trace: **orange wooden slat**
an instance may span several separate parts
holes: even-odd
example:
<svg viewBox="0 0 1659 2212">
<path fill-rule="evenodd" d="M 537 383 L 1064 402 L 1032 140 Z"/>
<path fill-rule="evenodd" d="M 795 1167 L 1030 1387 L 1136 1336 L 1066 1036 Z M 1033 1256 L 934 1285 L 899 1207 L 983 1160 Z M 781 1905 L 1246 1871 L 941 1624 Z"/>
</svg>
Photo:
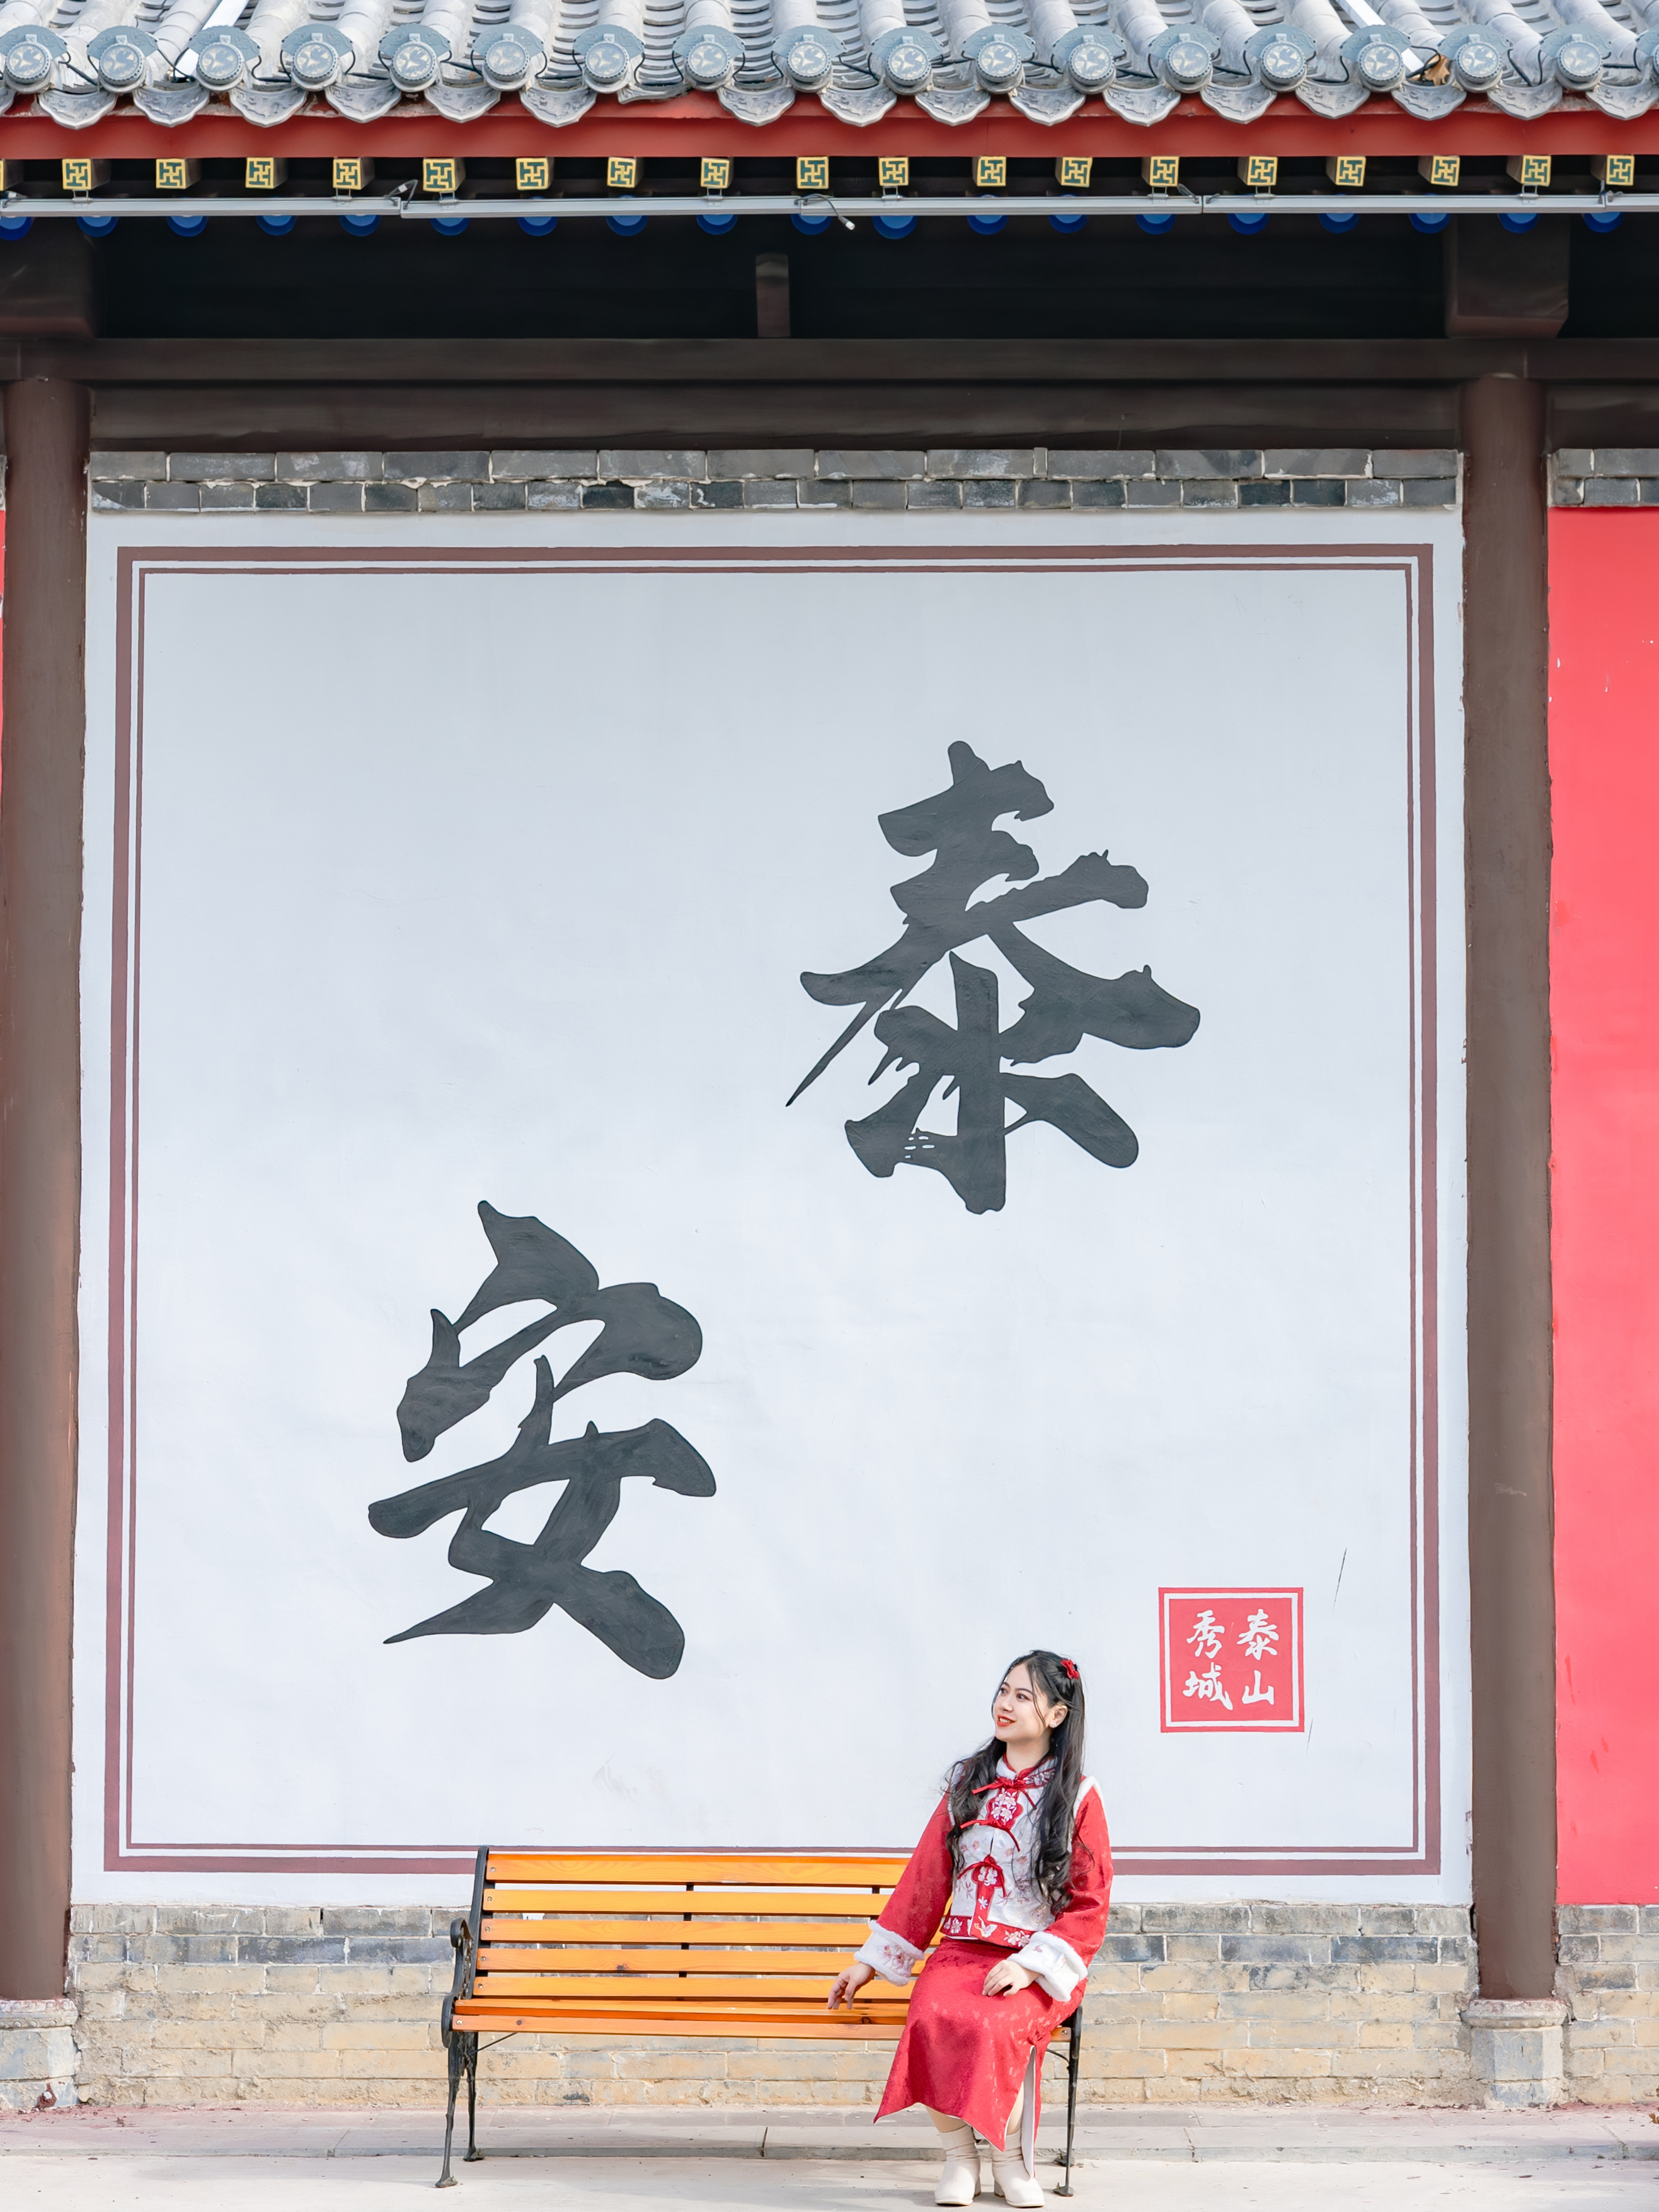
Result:
<svg viewBox="0 0 1659 2212">
<path fill-rule="evenodd" d="M 850 2021 L 842 2014 L 823 2015 L 821 2021 L 792 2016 L 777 2018 L 735 2010 L 728 2015 L 687 2015 L 681 2014 L 529 2014 L 486 2007 L 463 2016 L 458 2006 L 456 2021 L 469 2033 L 546 2033 L 627 2038 L 651 2033 L 680 2037 L 760 2038 L 862 2041 L 896 2038 L 902 2031 L 902 2021 L 890 2019 Z"/>
<path fill-rule="evenodd" d="M 845 1854 L 755 1855 L 737 1853 L 702 1855 L 541 1853 L 490 1849 L 487 1881 L 506 1882 L 544 1881 L 574 1882 L 777 1882 L 807 1885 L 833 1883 L 890 1887 L 898 1881 L 908 1862 L 906 1856 Z"/>
<path fill-rule="evenodd" d="M 676 1942 L 797 1945 L 858 1948 L 864 1940 L 870 1916 L 841 1921 L 777 1920 L 769 1916 L 748 1919 L 685 1919 L 665 1917 L 647 1919 L 622 1916 L 539 1918 L 485 1914 L 483 1923 L 482 1944 L 602 1943 L 623 1946 Z"/>
<path fill-rule="evenodd" d="M 630 1974 L 624 1976 L 527 1975 L 499 1971 L 478 1976 L 474 1992 L 483 1997 L 580 1996 L 590 2002 L 607 2002 L 610 1990 L 619 1989 L 641 1996 L 666 2001 L 690 1994 L 687 1981 L 676 1975 Z M 769 1977 L 710 1974 L 694 1978 L 696 1997 L 791 1996 L 823 1999 L 836 1975 L 828 1968 L 821 1976 Z"/>
<path fill-rule="evenodd" d="M 891 1888 L 836 1891 L 709 1887 L 705 1889 L 532 1888 L 514 1885 L 485 1889 L 485 1915 L 550 1911 L 623 1916 L 633 1913 L 701 1916 L 734 1915 L 868 1917 L 881 1909 Z"/>
<path fill-rule="evenodd" d="M 817 1953 L 756 1948 L 616 1946 L 544 1948 L 484 1945 L 479 1955 L 477 1973 L 489 1976 L 599 1973 L 620 1980 L 641 1973 L 703 1976 L 708 1974 L 810 1975 L 818 1972 L 831 1979 L 852 1960 L 851 1947 Z"/>
</svg>

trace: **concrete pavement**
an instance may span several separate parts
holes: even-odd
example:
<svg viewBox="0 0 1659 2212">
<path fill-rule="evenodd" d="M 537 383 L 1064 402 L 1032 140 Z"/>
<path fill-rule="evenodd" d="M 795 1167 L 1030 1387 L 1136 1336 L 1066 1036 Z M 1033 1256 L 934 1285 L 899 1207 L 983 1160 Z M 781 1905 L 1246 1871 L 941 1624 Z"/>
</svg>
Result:
<svg viewBox="0 0 1659 2212">
<path fill-rule="evenodd" d="M 1312 2109 L 1170 2110 L 1092 2106 L 1079 2122 L 1075 2204 L 1127 2212 L 1645 2212 L 1659 2200 L 1659 2130 L 1644 2109 L 1575 2107 L 1537 2113 Z M 932 2130 L 902 2119 L 872 2129 L 866 2112 L 757 2112 L 729 2108 L 556 2112 L 490 2105 L 480 2112 L 481 2163 L 456 2168 L 462 2191 L 445 2206 L 550 2204 L 566 2212 L 876 2212 L 880 2206 L 927 2208 L 933 2199 Z M 176 2206 L 228 2212 L 377 2212 L 417 2204 L 435 2180 L 443 2121 L 432 2112 L 95 2108 L 0 2119 L 0 2200 L 44 2212 L 158 2212 Z M 1052 2110 L 1043 2129 L 1044 2186 L 1055 2184 Z"/>
</svg>

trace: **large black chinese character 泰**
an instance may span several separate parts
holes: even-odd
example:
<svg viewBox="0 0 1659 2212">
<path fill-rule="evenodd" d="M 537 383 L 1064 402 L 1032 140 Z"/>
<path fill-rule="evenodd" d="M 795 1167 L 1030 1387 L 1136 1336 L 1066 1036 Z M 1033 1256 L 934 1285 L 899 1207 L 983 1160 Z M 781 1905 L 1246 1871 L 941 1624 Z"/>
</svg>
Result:
<svg viewBox="0 0 1659 2212">
<path fill-rule="evenodd" d="M 1006 1199 L 1006 1137 L 1032 1121 L 1048 1121 L 1103 1164 L 1128 1167 L 1139 1150 L 1133 1131 L 1077 1073 L 1039 1077 L 1003 1072 L 1003 1061 L 1026 1066 L 1075 1051 L 1085 1035 L 1134 1049 L 1184 1046 L 1197 1030 L 1200 1013 L 1160 988 L 1147 968 L 1105 980 L 1077 970 L 1026 937 L 1018 925 L 1091 902 L 1138 908 L 1147 901 L 1147 883 L 1133 868 L 1110 863 L 1105 853 L 1084 854 L 1046 882 L 1034 853 L 995 823 L 1005 814 L 1026 821 L 1053 811 L 1045 787 L 1018 762 L 992 769 L 963 741 L 950 744 L 951 788 L 878 818 L 889 844 L 906 856 L 935 855 L 931 867 L 891 891 L 907 925 L 893 946 L 860 967 L 837 974 L 802 973 L 801 984 L 817 1002 L 860 1010 L 791 1096 L 792 1104 L 867 1024 L 886 1051 L 871 1081 L 897 1064 L 916 1071 L 883 1108 L 845 1127 L 850 1146 L 872 1176 L 890 1176 L 899 1164 L 934 1169 L 946 1177 L 970 1213 L 999 1210 Z M 1000 1030 L 997 975 L 959 957 L 959 948 L 985 938 L 1032 987 L 1012 1026 Z M 905 1000 L 931 969 L 948 956 L 954 985 L 956 1027 Z M 921 1129 L 919 1119 L 941 1081 L 957 1097 L 954 1136 Z M 973 894 L 998 876 L 1022 887 L 973 905 Z M 1006 1103 L 1020 1110 L 1018 1120 L 1006 1121 Z"/>
<path fill-rule="evenodd" d="M 386 1642 L 436 1634 L 510 1634 L 530 1629 L 556 1605 L 639 1672 L 659 1680 L 675 1673 L 684 1654 L 684 1635 L 676 1618 L 624 1571 L 597 1571 L 583 1564 L 618 1512 L 623 1480 L 636 1476 L 689 1496 L 710 1496 L 716 1487 L 710 1468 L 677 1430 L 657 1419 L 630 1431 L 600 1433 L 591 1422 L 580 1437 L 551 1440 L 553 1407 L 559 1399 L 601 1376 L 624 1373 L 664 1381 L 686 1372 L 701 1356 L 702 1336 L 694 1316 L 645 1282 L 601 1287 L 598 1273 L 577 1249 L 534 1217 L 509 1218 L 482 1202 L 477 1209 L 498 1263 L 456 1322 L 433 1310 L 433 1348 L 425 1367 L 410 1377 L 397 1413 L 406 1459 L 424 1458 L 441 1435 L 482 1407 L 513 1364 L 557 1330 L 581 1322 L 600 1322 L 600 1333 L 556 1383 L 548 1358 L 536 1358 L 534 1403 L 503 1455 L 378 1501 L 368 1509 L 371 1525 L 386 1537 L 411 1538 L 451 1512 L 463 1516 L 447 1553 L 452 1566 L 486 1578 L 486 1586 Z M 549 1482 L 565 1486 L 533 1543 L 507 1538 L 485 1525 L 508 1495 Z M 460 1333 L 491 1311 L 523 1302 L 544 1303 L 551 1311 L 463 1364 Z"/>
</svg>

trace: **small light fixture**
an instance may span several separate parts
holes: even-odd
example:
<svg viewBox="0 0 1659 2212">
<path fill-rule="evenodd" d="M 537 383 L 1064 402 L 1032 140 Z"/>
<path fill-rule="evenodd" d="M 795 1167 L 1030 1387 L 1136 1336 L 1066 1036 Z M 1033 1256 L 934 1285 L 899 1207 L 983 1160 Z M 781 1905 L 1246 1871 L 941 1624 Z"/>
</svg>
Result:
<svg viewBox="0 0 1659 2212">
<path fill-rule="evenodd" d="M 927 89 L 943 50 L 938 39 L 925 30 L 904 25 L 883 33 L 871 46 L 869 61 L 870 68 L 894 93 L 913 94 Z"/>
<path fill-rule="evenodd" d="M 123 25 L 101 31 L 88 42 L 87 52 L 101 89 L 119 94 L 131 92 L 146 82 L 150 59 L 159 52 L 153 36 L 136 25 Z"/>
<path fill-rule="evenodd" d="M 642 40 L 623 25 L 601 22 L 577 34 L 572 49 L 588 88 L 599 93 L 615 93 L 630 83 L 644 52 Z"/>
<path fill-rule="evenodd" d="M 1372 93 L 1390 92 L 1404 82 L 1407 76 L 1407 58 L 1412 50 L 1404 34 L 1388 24 L 1373 24 L 1352 33 L 1339 50 L 1350 77 Z"/>
<path fill-rule="evenodd" d="M 3 56 L 3 81 L 13 92 L 32 93 L 48 88 L 58 64 L 68 52 L 65 41 L 57 33 L 40 24 L 25 24 L 0 33 L 0 56 Z"/>
<path fill-rule="evenodd" d="M 379 58 L 398 91 L 410 95 L 422 93 L 438 80 L 442 64 L 451 57 L 450 43 L 443 34 L 417 23 L 398 26 L 386 33 L 378 49 Z"/>
<path fill-rule="evenodd" d="M 1074 88 L 1086 94 L 1101 91 L 1115 80 L 1118 64 L 1127 52 L 1123 40 L 1115 33 L 1095 27 L 1074 26 L 1055 41 L 1049 52 L 1049 65 L 1064 73 Z"/>
<path fill-rule="evenodd" d="M 840 41 L 835 35 L 815 24 L 798 26 L 775 42 L 772 52 L 775 63 L 797 91 L 815 92 L 830 82 L 840 52 Z"/>
<path fill-rule="evenodd" d="M 328 89 L 351 69 L 356 58 L 355 46 L 331 24 L 307 23 L 290 33 L 282 42 L 279 56 L 290 81 L 305 91 L 318 92 Z"/>
<path fill-rule="evenodd" d="M 242 86 L 260 61 L 260 47 L 246 33 L 234 27 L 223 27 L 205 37 L 198 50 L 195 74 L 198 82 L 211 93 L 226 93 Z"/>
<path fill-rule="evenodd" d="M 1455 83 L 1465 92 L 1481 94 L 1500 82 L 1506 63 L 1506 49 L 1478 26 L 1462 25 L 1439 38 L 1439 52 L 1449 66 Z"/>
<path fill-rule="evenodd" d="M 989 93 L 1007 93 L 1022 82 L 1026 64 L 1035 57 L 1035 45 L 1024 33 L 999 23 L 981 26 L 962 42 L 962 55 L 974 65 L 975 79 L 981 89 Z"/>
<path fill-rule="evenodd" d="M 1219 40 L 1207 32 L 1171 27 L 1155 37 L 1146 50 L 1152 71 L 1167 88 L 1183 94 L 1200 90 L 1212 81 L 1214 55 L 1219 51 Z"/>
<path fill-rule="evenodd" d="M 472 60 L 481 76 L 491 88 L 503 93 L 519 90 L 540 71 L 545 62 L 545 50 L 531 38 L 520 25 L 511 22 L 481 36 L 472 46 Z"/>
<path fill-rule="evenodd" d="M 1611 42 L 1601 34 L 1575 27 L 1553 31 L 1543 40 L 1540 51 L 1540 64 L 1546 75 L 1553 75 L 1564 89 L 1580 94 L 1592 89 L 1600 82 Z"/>
<path fill-rule="evenodd" d="M 1279 23 L 1255 32 L 1243 44 L 1243 58 L 1255 82 L 1276 93 L 1294 91 L 1305 81 L 1310 64 L 1316 50 L 1314 40 L 1298 27 Z"/>
<path fill-rule="evenodd" d="M 696 90 L 719 90 L 729 84 L 745 58 L 744 45 L 733 31 L 719 25 L 704 25 L 682 33 L 672 48 L 672 58 L 686 84 Z"/>
</svg>

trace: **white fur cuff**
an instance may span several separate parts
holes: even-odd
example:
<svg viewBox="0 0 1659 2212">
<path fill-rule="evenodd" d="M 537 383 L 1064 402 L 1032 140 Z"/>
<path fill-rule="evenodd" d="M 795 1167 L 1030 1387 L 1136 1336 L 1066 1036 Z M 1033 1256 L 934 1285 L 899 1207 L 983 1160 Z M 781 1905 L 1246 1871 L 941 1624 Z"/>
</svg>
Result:
<svg viewBox="0 0 1659 2212">
<path fill-rule="evenodd" d="M 1034 1935 L 1018 1954 L 1020 1964 L 1032 1972 L 1045 1991 L 1061 2002 L 1070 1998 L 1088 1972 L 1080 1956 L 1072 1947 L 1048 1929 Z"/>
<path fill-rule="evenodd" d="M 872 1924 L 869 1938 L 855 1954 L 857 1960 L 871 1966 L 879 1977 L 901 1986 L 908 1985 L 916 1962 L 924 1955 L 921 1950 L 878 1923 Z"/>
</svg>

